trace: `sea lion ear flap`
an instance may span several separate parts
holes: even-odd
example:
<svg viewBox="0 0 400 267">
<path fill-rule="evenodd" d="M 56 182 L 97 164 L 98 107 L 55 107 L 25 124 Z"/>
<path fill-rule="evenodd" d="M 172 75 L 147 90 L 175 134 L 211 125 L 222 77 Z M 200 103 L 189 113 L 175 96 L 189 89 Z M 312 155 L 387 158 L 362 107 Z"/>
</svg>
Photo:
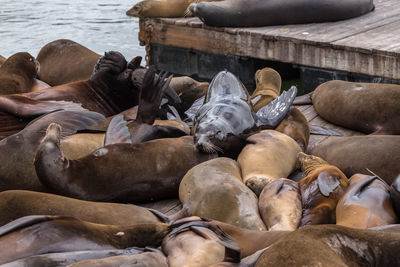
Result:
<svg viewBox="0 0 400 267">
<path fill-rule="evenodd" d="M 130 133 L 122 114 L 118 114 L 120 115 L 117 115 L 111 120 L 109 125 L 105 136 L 104 143 L 105 147 L 107 145 L 119 143 L 127 143 L 131 144 L 132 142 Z"/>
<path fill-rule="evenodd" d="M 324 171 L 319 174 L 317 180 L 318 178 L 318 186 L 321 193 L 323 195 L 327 197 L 329 197 L 330 193 L 334 191 L 338 186 L 340 183 L 338 179 L 334 176 Z"/>
</svg>

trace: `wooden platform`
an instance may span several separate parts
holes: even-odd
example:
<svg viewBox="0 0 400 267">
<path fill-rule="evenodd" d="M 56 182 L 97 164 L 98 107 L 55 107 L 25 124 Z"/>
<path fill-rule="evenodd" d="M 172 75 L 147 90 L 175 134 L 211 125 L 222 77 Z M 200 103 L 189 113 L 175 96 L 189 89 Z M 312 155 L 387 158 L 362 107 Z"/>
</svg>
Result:
<svg viewBox="0 0 400 267">
<path fill-rule="evenodd" d="M 275 26 L 252 28 L 218 28 L 205 26 L 198 18 L 181 18 L 177 19 L 155 18 L 140 19 L 140 30 L 139 37 L 140 41 L 145 42 L 145 29 L 148 24 L 153 26 L 150 43 L 182 48 L 193 49 L 212 52 L 301 65 L 311 67 L 357 73 L 397 80 L 400 80 L 400 0 L 375 0 L 375 11 L 357 18 L 337 22 L 329 23 Z"/>
</svg>

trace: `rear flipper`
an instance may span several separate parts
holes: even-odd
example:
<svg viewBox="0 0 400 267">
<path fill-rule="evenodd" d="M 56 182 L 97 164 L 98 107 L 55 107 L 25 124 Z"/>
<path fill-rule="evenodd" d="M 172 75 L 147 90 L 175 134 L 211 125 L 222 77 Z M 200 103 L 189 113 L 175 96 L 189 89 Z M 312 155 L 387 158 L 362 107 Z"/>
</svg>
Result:
<svg viewBox="0 0 400 267">
<path fill-rule="evenodd" d="M 320 135 L 337 136 L 343 136 L 342 134 L 334 130 L 330 129 L 321 126 L 315 125 L 311 125 L 310 123 L 310 132 L 311 134 Z"/>
<path fill-rule="evenodd" d="M 114 116 L 109 125 L 104 139 L 104 145 L 107 145 L 119 143 L 132 143 L 130 133 L 122 114 L 117 114 L 119 115 Z"/>
<path fill-rule="evenodd" d="M 293 100 L 293 105 L 311 105 L 312 103 L 312 93 L 314 92 L 310 92 L 310 93 L 300 96 L 296 97 L 294 101 Z"/>
<path fill-rule="evenodd" d="M 292 86 L 288 91 L 284 91 L 280 96 L 262 108 L 256 113 L 257 117 L 256 125 L 259 127 L 268 128 L 272 129 L 276 127 L 284 118 L 290 110 L 297 93 L 297 86 Z"/>
</svg>

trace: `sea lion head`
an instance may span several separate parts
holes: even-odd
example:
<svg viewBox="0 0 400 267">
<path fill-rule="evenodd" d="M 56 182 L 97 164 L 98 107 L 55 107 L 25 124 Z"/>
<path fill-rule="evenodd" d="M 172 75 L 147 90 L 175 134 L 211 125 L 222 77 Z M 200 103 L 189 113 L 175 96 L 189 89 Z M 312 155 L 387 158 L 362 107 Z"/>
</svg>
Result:
<svg viewBox="0 0 400 267">
<path fill-rule="evenodd" d="M 317 167 L 329 164 L 324 160 L 316 156 L 303 153 L 304 152 L 299 152 L 297 156 L 298 162 L 299 165 L 305 174 L 307 175 L 313 170 Z"/>
<path fill-rule="evenodd" d="M 13 72 L 18 73 L 19 71 L 23 71 L 23 72 L 28 74 L 28 75 L 33 78 L 38 76 L 37 75 L 40 69 L 40 65 L 39 63 L 33 56 L 26 52 L 21 52 L 14 54 L 7 59 L 2 65 L 2 69 L 7 69 L 8 72 L 12 71 Z"/>
<path fill-rule="evenodd" d="M 127 11 L 126 10 L 126 15 L 130 16 L 139 17 L 144 17 L 146 16 L 145 11 L 151 8 L 152 5 L 154 1 L 150 0 L 144 0 L 146 1 L 142 1 L 136 4 L 131 8 Z"/>
</svg>

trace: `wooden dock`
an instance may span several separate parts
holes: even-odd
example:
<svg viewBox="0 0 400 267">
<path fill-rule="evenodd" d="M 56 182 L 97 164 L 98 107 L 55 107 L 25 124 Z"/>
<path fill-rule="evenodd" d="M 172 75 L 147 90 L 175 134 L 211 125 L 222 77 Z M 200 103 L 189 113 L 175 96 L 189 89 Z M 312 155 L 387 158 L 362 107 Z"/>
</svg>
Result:
<svg viewBox="0 0 400 267">
<path fill-rule="evenodd" d="M 150 40 L 151 45 L 159 45 L 186 49 L 190 51 L 199 51 L 279 62 L 326 70 L 350 72 L 375 77 L 376 82 L 386 79 L 400 81 L 400 0 L 375 0 L 375 11 L 360 17 L 336 22 L 294 25 L 274 26 L 251 28 L 221 28 L 205 26 L 198 18 L 179 18 L 175 19 L 161 18 L 148 18 L 140 19 L 140 27 L 139 40 L 146 43 L 146 26 L 151 25 L 153 29 Z M 177 62 L 186 63 L 184 58 L 180 58 Z"/>
</svg>

